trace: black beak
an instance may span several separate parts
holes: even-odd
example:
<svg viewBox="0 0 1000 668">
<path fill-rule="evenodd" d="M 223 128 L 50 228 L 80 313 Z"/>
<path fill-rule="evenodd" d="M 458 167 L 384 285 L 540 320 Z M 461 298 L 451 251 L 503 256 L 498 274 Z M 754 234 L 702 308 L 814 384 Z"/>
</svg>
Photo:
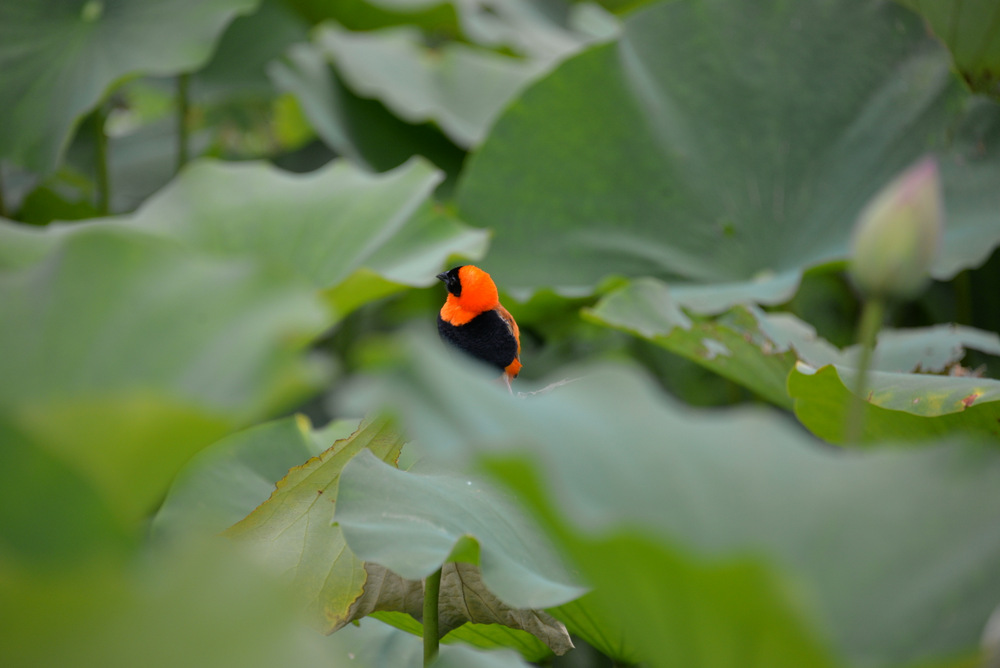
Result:
<svg viewBox="0 0 1000 668">
<path fill-rule="evenodd" d="M 443 272 L 436 275 L 436 278 L 444 282 L 447 282 L 448 276 L 447 277 L 447 272 Z"/>
</svg>

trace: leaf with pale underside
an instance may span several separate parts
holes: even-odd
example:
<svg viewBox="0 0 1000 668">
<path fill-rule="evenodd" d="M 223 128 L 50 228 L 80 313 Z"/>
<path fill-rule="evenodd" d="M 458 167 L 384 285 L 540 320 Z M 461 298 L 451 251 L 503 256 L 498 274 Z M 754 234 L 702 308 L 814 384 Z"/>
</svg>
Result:
<svg viewBox="0 0 1000 668">
<path fill-rule="evenodd" d="M 502 601 L 485 586 L 478 566 L 468 563 L 450 562 L 443 565 L 439 605 L 439 633 L 442 638 L 451 633 L 454 639 L 468 639 L 473 645 L 492 647 L 503 646 L 504 635 L 491 634 L 487 627 L 480 640 L 472 633 L 462 633 L 462 627 L 467 623 L 478 625 L 497 625 L 529 633 L 540 641 L 548 651 L 539 652 L 539 646 L 518 641 L 518 645 L 530 652 L 525 658 L 531 660 L 542 660 L 553 653 L 560 655 L 572 649 L 573 645 L 564 625 L 543 610 L 513 608 Z M 423 580 L 407 580 L 378 564 L 366 563 L 365 568 L 368 578 L 365 585 L 365 592 L 352 609 L 352 620 L 386 611 L 406 613 L 418 621 L 422 620 L 423 592 Z M 416 633 L 420 628 L 409 629 Z"/>
<path fill-rule="evenodd" d="M 563 603 L 581 595 L 585 590 L 569 573 L 545 536 L 523 513 L 514 499 L 480 480 L 454 472 L 418 465 L 410 471 L 402 471 L 383 464 L 371 455 L 362 453 L 344 468 L 336 518 L 352 551 L 367 562 L 380 564 L 407 578 L 420 579 L 432 573 L 448 560 L 471 561 L 480 565 L 486 585 L 503 601 L 519 608 L 541 608 Z"/>
<path fill-rule="evenodd" d="M 442 583 L 442 634 L 466 621 L 481 624 L 502 624 L 534 634 L 559 655 L 571 647 L 564 627 L 538 608 L 564 603 L 585 591 L 570 576 L 547 540 L 511 498 L 483 482 L 421 462 L 408 472 L 389 467 L 363 452 L 344 468 L 336 518 L 352 551 L 366 562 L 370 581 L 355 613 L 359 616 L 378 610 L 399 610 L 420 619 L 421 579 L 443 566 L 445 574 Z M 385 569 L 376 580 L 372 575 L 375 565 Z"/>
</svg>

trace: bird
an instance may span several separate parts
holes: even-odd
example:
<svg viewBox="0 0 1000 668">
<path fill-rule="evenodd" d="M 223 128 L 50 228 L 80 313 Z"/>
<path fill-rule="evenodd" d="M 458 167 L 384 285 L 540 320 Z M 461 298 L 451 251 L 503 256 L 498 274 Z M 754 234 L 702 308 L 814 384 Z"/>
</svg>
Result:
<svg viewBox="0 0 1000 668">
<path fill-rule="evenodd" d="M 438 330 L 442 340 L 467 354 L 500 370 L 508 391 L 512 393 L 511 382 L 519 373 L 522 367 L 520 360 L 520 335 L 518 326 L 511 314 L 500 304 L 497 287 L 488 273 L 473 265 L 463 265 L 438 274 L 437 278 L 445 283 L 448 292 L 445 303 L 438 314 Z"/>
</svg>

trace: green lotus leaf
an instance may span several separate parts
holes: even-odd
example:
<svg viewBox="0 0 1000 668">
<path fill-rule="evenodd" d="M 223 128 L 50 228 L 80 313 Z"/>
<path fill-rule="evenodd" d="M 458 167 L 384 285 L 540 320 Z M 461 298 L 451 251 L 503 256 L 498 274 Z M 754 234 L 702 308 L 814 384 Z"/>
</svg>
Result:
<svg viewBox="0 0 1000 668">
<path fill-rule="evenodd" d="M 434 49 L 425 46 L 421 33 L 417 28 L 399 27 L 373 32 L 355 33 L 326 25 L 317 36 L 317 43 L 337 69 L 348 85 L 362 97 L 379 99 L 399 117 L 411 123 L 435 121 L 451 140 L 465 148 L 479 144 L 500 111 L 523 87 L 547 70 L 546 62 L 520 59 L 458 42 L 447 43 Z"/>
<path fill-rule="evenodd" d="M 899 0 L 905 5 L 910 7 L 925 17 L 936 35 L 947 45 L 952 54 L 957 68 L 973 90 L 1000 97 L 1000 33 L 995 29 L 1000 23 L 1000 6 L 990 0 L 976 0 L 959 3 L 940 3 L 923 0 Z"/>
<path fill-rule="evenodd" d="M 539 608 L 561 604 L 582 594 L 583 590 L 567 573 L 546 539 L 510 498 L 493 488 L 467 476 L 441 471 L 418 474 L 389 467 L 362 453 L 345 467 L 341 481 L 336 518 L 352 551 L 365 561 L 379 564 L 411 580 L 422 579 L 443 566 L 466 536 L 475 541 L 484 582 L 502 601 L 519 608 Z"/>
<path fill-rule="evenodd" d="M 204 449 L 189 461 L 177 476 L 152 523 L 151 532 L 157 537 L 181 535 L 192 532 L 219 533 L 248 515 L 271 495 L 277 482 L 291 469 L 320 454 L 339 439 L 348 437 L 358 428 L 358 421 L 349 420 L 333 422 L 322 430 L 314 431 L 305 416 L 297 415 L 262 424 L 234 433 Z"/>
<path fill-rule="evenodd" d="M 736 306 L 718 316 L 706 318 L 686 312 L 685 294 L 656 279 L 638 279 L 605 295 L 597 305 L 584 311 L 584 316 L 591 321 L 626 331 L 687 358 L 755 392 L 772 403 L 791 410 L 793 402 L 787 387 L 788 376 L 798 361 L 817 367 L 834 364 L 850 367 L 856 366 L 857 346 L 841 350 L 820 337 L 811 326 L 788 313 L 767 313 L 754 306 Z M 905 330 L 884 330 L 879 334 L 872 368 L 881 371 L 907 373 L 916 371 L 940 373 L 960 362 L 969 348 L 1000 356 L 1000 335 L 955 324 Z"/>
<path fill-rule="evenodd" d="M 446 645 L 465 645 L 488 650 L 505 648 L 516 650 L 526 661 L 537 662 L 551 661 L 554 655 L 553 651 L 534 635 L 527 631 L 497 623 L 479 623 L 467 622 L 447 633 L 440 641 Z M 423 624 L 409 614 L 398 611 L 378 611 L 370 614 L 369 616 L 402 630 L 422 638 L 423 632 Z M 558 628 L 560 637 L 565 638 L 566 630 L 553 619 L 548 618 L 552 629 Z M 490 599 L 498 603 L 495 597 Z"/>
<path fill-rule="evenodd" d="M 84 2 L 43 1 L 26 3 L 0 2 L 0 69 L 5 73 L 0 86 L 0 96 L 9 102 L 0 107 L 0 156 L 39 172 L 49 172 L 57 165 L 81 116 L 93 109 L 114 84 L 129 76 L 144 74 L 164 76 L 195 70 L 207 61 L 222 30 L 238 14 L 250 13 L 260 0 L 88 0 Z"/>
<path fill-rule="evenodd" d="M 503 602 L 484 585 L 479 567 L 473 564 L 454 561 L 442 565 L 439 605 L 439 635 L 452 641 L 468 640 L 474 646 L 489 648 L 506 647 L 519 650 L 526 659 L 549 660 L 553 654 L 563 654 L 574 647 L 565 627 L 543 610 L 515 608 Z M 351 617 L 355 620 L 371 615 L 404 629 L 423 635 L 423 626 L 401 623 L 401 616 L 422 620 L 425 580 L 405 578 L 375 563 L 367 562 L 365 566 L 366 580 L 363 594 L 351 608 Z M 526 635 L 535 641 L 526 642 Z"/>
<path fill-rule="evenodd" d="M 869 391 L 865 406 L 863 440 L 868 441 L 890 440 L 915 442 L 931 442 L 945 436 L 961 434 L 997 441 L 1000 436 L 1000 381 L 974 377 L 957 377 L 906 373 L 872 372 L 868 378 Z M 856 370 L 830 365 L 818 369 L 799 364 L 788 377 L 789 394 L 794 401 L 795 414 L 804 425 L 819 437 L 834 443 L 843 443 L 846 436 L 845 425 L 854 395 Z"/>
<path fill-rule="evenodd" d="M 420 638 L 408 632 L 386 625 L 374 619 L 365 619 L 360 624 L 347 626 L 328 640 L 336 656 L 359 668 L 423 668 L 423 647 Z M 460 645 L 451 645 L 444 642 L 440 648 L 440 655 L 432 666 L 459 666 L 463 668 L 527 668 L 526 664 L 512 652 L 482 652 Z"/>
<path fill-rule="evenodd" d="M 367 577 L 363 562 L 348 549 L 340 529 L 333 521 L 341 472 L 348 461 L 363 449 L 369 449 L 382 460 L 396 461 L 403 444 L 400 435 L 386 419 L 364 421 L 349 438 L 339 441 L 321 454 L 290 470 L 268 499 L 242 520 L 228 529 L 225 535 L 246 546 L 272 568 L 292 576 L 292 589 L 305 601 L 309 622 L 329 634 L 352 620 L 351 610 L 363 591 Z"/>
<path fill-rule="evenodd" d="M 567 629 L 573 636 L 581 638 L 604 655 L 623 665 L 633 665 L 639 663 L 640 658 L 636 650 L 634 641 L 628 639 L 629 631 L 619 622 L 608 617 L 603 613 L 601 605 L 595 601 L 594 593 L 590 592 L 582 597 L 548 610 L 550 613 L 566 625 Z"/>
<path fill-rule="evenodd" d="M 0 240 L 11 242 L 12 250 L 0 256 L 12 266 L 28 265 L 58 246 L 62 239 L 92 227 L 139 229 L 168 238 L 195 250 L 226 257 L 247 258 L 303 276 L 325 294 L 337 320 L 361 303 L 408 286 L 429 286 L 447 258 L 454 254 L 474 257 L 482 253 L 487 234 L 464 226 L 429 203 L 431 192 L 442 176 L 427 162 L 417 159 L 380 176 L 357 169 L 345 161 L 335 161 L 319 171 L 304 175 L 289 174 L 262 163 L 223 163 L 203 160 L 192 164 L 173 183 L 146 202 L 134 215 L 29 231 L 15 224 L 0 225 Z"/>
<path fill-rule="evenodd" d="M 788 299 L 804 270 L 845 259 L 856 214 L 879 188 L 927 153 L 936 154 L 941 167 L 947 213 L 945 240 L 932 274 L 942 279 L 983 262 L 999 241 L 1000 154 L 991 138 L 1000 124 L 1000 107 L 971 97 L 951 73 L 947 53 L 929 37 L 919 17 L 893 3 L 858 0 L 748 3 L 731 0 L 683 1 L 654 3 L 629 15 L 619 39 L 582 52 L 525 91 L 503 114 L 468 164 L 456 196 L 461 219 L 495 231 L 488 265 L 497 282 L 513 293 L 529 293 L 549 285 L 566 294 L 590 294 L 607 276 L 654 277 L 690 290 L 688 308 L 713 314 L 739 302 L 779 303 Z"/>
<path fill-rule="evenodd" d="M 582 379 L 519 400 L 417 336 L 396 341 L 405 363 L 381 373 L 353 395 L 358 402 L 392 406 L 422 445 L 435 448 L 454 465 L 474 465 L 492 472 L 532 508 L 590 585 L 603 614 L 626 627 L 649 665 L 775 666 L 908 665 L 966 659 L 976 651 L 982 629 L 1000 597 L 1000 585 L 992 575 L 1000 553 L 1000 538 L 991 529 L 1000 510 L 1000 452 L 990 448 L 941 444 L 936 447 L 848 452 L 823 447 L 774 412 L 757 409 L 695 411 L 666 400 L 649 380 L 629 368 L 607 366 L 568 370 L 566 376 Z M 691 634 L 691 619 L 710 620 L 711 635 Z"/>
<path fill-rule="evenodd" d="M 437 130 L 427 125 L 413 126 L 397 118 L 378 101 L 361 98 L 347 88 L 331 67 L 327 56 L 319 46 L 313 43 L 301 43 L 291 46 L 284 58 L 270 62 L 268 73 L 275 86 L 295 97 L 315 132 L 328 147 L 358 164 L 382 171 L 397 167 L 414 155 L 421 155 L 443 169 L 451 176 L 459 172 L 464 153 Z M 323 33 L 317 32 L 317 41 Z"/>
<path fill-rule="evenodd" d="M 95 486 L 81 474 L 42 447 L 25 434 L 11 426 L 0 415 L 0 505 L 0 564 L 11 570 L 16 566 L 38 569 L 50 567 L 62 568 L 99 557 L 114 559 L 134 548 L 135 542 Z"/>
<path fill-rule="evenodd" d="M 778 345 L 762 330 L 761 319 L 766 317 L 763 313 L 739 306 L 716 318 L 700 318 L 687 315 L 674 298 L 672 289 L 662 282 L 654 279 L 639 279 L 603 297 L 595 307 L 584 312 L 589 320 L 629 332 L 685 357 L 750 389 L 776 405 L 791 408 L 791 401 L 787 395 L 786 382 L 788 374 L 797 359 L 796 352 L 788 345 Z"/>
<path fill-rule="evenodd" d="M 303 347 L 323 330 L 328 317 L 307 285 L 240 261 L 208 258 L 157 237 L 129 229 L 95 226 L 80 229 L 40 262 L 20 270 L 0 274 L 0 349 L 0 413 L 45 449 L 89 478 L 119 515 L 135 520 L 162 496 L 169 481 L 186 459 L 230 430 L 304 398 L 325 376 L 324 367 L 304 358 Z"/>
<path fill-rule="evenodd" d="M 304 633 L 283 584 L 242 557 L 233 548 L 216 539 L 211 542 L 186 543 L 167 550 L 155 550 L 130 563 L 98 558 L 79 561 L 47 571 L 6 572 L 0 580 L 0 651 L 7 666 L 46 666 L 71 665 L 86 668 L 125 666 L 216 668 L 263 668 L 290 662 L 295 665 L 319 665 L 329 661 L 328 647 L 317 633 Z M 57 624 L 53 624 L 53 609 L 67 615 Z"/>
<path fill-rule="evenodd" d="M 509 651 L 494 651 L 486 652 L 467 647 L 456 645 L 441 653 L 439 657 L 430 665 L 434 668 L 529 668 L 530 664 L 526 664 L 517 654 Z"/>
</svg>

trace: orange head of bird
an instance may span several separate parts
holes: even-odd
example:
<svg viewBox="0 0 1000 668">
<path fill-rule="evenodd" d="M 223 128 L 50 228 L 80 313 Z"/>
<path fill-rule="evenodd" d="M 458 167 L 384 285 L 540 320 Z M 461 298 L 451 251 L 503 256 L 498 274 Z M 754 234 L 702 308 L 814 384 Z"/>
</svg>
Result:
<svg viewBox="0 0 1000 668">
<path fill-rule="evenodd" d="M 470 319 L 480 313 L 494 309 L 499 305 L 499 299 L 497 287 L 488 273 L 472 265 L 463 265 L 437 275 L 446 285 L 448 293 L 446 308 L 460 319 Z"/>
</svg>

